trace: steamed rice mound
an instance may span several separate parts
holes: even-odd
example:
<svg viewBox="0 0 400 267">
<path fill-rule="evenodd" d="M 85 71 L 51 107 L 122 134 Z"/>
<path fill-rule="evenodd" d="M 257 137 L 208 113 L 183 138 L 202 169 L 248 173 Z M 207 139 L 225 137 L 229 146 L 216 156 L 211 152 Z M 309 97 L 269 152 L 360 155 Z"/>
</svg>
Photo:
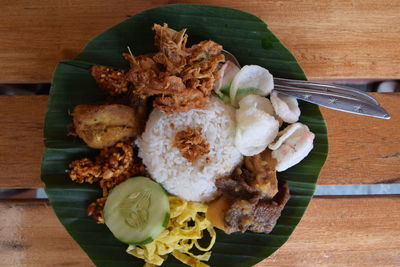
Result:
<svg viewBox="0 0 400 267">
<path fill-rule="evenodd" d="M 215 97 L 212 97 L 209 104 L 203 109 L 193 109 L 187 112 L 168 114 L 158 110 L 153 110 L 147 122 L 145 131 L 142 135 L 136 142 L 139 148 L 139 154 L 152 178 L 162 185 L 171 194 L 176 195 L 189 201 L 207 201 L 212 200 L 215 196 L 217 189 L 215 185 L 215 179 L 221 176 L 229 175 L 235 166 L 240 163 L 242 158 L 241 153 L 234 147 L 235 131 L 235 113 L 234 108 L 223 103 Z M 188 127 L 196 128 L 201 127 L 203 137 L 209 145 L 210 152 L 198 160 L 194 165 L 186 160 L 177 148 L 173 145 L 176 133 L 185 129 Z M 209 158 L 208 164 L 205 158 Z"/>
</svg>

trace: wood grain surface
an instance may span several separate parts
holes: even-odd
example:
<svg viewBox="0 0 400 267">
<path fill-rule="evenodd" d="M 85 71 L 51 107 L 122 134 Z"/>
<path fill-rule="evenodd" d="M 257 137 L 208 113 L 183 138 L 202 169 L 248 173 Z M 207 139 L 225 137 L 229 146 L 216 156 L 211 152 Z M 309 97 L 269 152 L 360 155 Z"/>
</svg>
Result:
<svg viewBox="0 0 400 267">
<path fill-rule="evenodd" d="M 385 183 L 400 183 L 400 101 L 400 95 L 395 93 L 391 94 L 376 94 L 372 95 L 377 98 L 384 108 L 386 108 L 393 118 L 389 120 L 384 120 L 344 113 L 323 108 L 322 111 L 328 127 L 329 141 L 329 155 L 318 181 L 319 184 L 362 184 Z M 0 96 L 0 145 L 0 188 L 31 188 L 44 187 L 40 179 L 40 165 L 43 146 L 42 130 L 47 102 L 47 96 Z"/>
<path fill-rule="evenodd" d="M 400 245 L 400 207 L 399 203 L 400 197 L 388 197 L 323 198 L 314 198 L 300 223 L 287 243 L 269 258 L 260 263 L 256 267 L 279 266 L 285 266 L 289 267 L 342 266 L 387 267 L 400 265 L 400 256 L 398 252 Z M 25 202 L 4 202 L 0 203 L 0 234 L 1 238 L 0 249 L 1 266 L 93 266 L 88 257 L 71 238 L 56 217 L 50 206 L 45 201 Z"/>
<path fill-rule="evenodd" d="M 0 184 L 0 188 L 30 188 L 43 187 L 40 177 L 40 168 L 42 152 L 44 150 L 42 132 L 45 112 L 47 108 L 47 96 L 0 96 Z"/>
<path fill-rule="evenodd" d="M 272 0 L 261 1 L 257 0 L 240 1 L 218 0 L 189 0 L 177 1 L 165 0 L 149 1 L 145 0 L 129 1 L 81 0 L 35 1 L 22 0 L 18 1 L 0 0 L 0 69 L 0 83 L 26 83 L 49 82 L 57 61 L 73 58 L 90 39 L 117 23 L 143 10 L 158 6 L 175 3 L 197 3 L 230 7 L 243 10 L 254 14 L 266 22 L 272 30 L 294 54 L 310 79 L 358 79 L 362 78 L 375 79 L 400 78 L 400 59 L 398 55 L 400 51 L 400 1 L 386 0 L 345 0 L 337 1 L 323 0 L 319 1 L 309 0 L 278 1 Z"/>
<path fill-rule="evenodd" d="M 400 266 L 400 256 L 399 252 L 400 242 L 400 196 L 393 197 L 378 197 L 324 198 L 314 198 L 300 223 L 287 243 L 271 256 L 255 267 L 317 267 L 325 266 L 356 267 L 360 266 L 367 267 L 395 267 Z"/>
<path fill-rule="evenodd" d="M 326 121 L 328 129 L 328 137 L 329 147 L 328 158 L 318 180 L 318 184 L 367 184 L 390 183 L 400 183 L 400 93 L 384 94 L 375 93 L 373 95 L 389 113 L 393 117 L 389 120 L 386 120 L 340 112 L 335 111 L 325 108 L 321 108 L 322 113 Z"/>
</svg>

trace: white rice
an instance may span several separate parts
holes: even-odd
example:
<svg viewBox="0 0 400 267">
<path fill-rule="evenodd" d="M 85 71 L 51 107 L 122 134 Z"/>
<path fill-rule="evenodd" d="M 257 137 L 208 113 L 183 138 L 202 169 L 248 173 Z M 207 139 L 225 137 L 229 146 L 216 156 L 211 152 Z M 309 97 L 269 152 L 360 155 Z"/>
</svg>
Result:
<svg viewBox="0 0 400 267">
<path fill-rule="evenodd" d="M 241 153 L 234 147 L 235 131 L 235 113 L 234 108 L 221 102 L 218 98 L 212 97 L 205 109 L 193 109 L 187 112 L 167 114 L 155 109 L 150 115 L 145 131 L 142 135 L 136 142 L 139 148 L 139 154 L 152 178 L 162 185 L 171 194 L 176 195 L 189 201 L 209 201 L 214 197 L 217 190 L 214 182 L 216 178 L 229 174 L 237 164 L 239 164 L 242 158 Z M 196 128 L 201 127 L 203 137 L 209 145 L 210 152 L 199 159 L 195 165 L 187 161 L 173 144 L 176 133 L 185 129 L 188 127 Z M 211 161 L 206 163 L 207 156 Z"/>
</svg>

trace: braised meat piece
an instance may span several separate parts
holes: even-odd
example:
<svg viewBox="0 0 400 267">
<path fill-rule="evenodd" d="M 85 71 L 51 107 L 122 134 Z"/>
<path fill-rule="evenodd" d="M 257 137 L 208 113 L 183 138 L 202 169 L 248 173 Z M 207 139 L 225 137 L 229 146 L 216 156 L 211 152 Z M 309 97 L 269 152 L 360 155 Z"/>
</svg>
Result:
<svg viewBox="0 0 400 267">
<path fill-rule="evenodd" d="M 97 149 L 105 148 L 113 145 L 120 140 L 125 140 L 129 138 L 134 137 L 140 134 L 143 127 L 141 118 L 137 116 L 133 109 L 124 105 L 112 104 L 110 105 L 79 105 L 75 107 L 72 114 L 75 131 L 78 136 L 83 139 L 88 146 Z"/>
<path fill-rule="evenodd" d="M 281 214 L 281 212 L 289 199 L 290 198 L 289 187 L 287 183 L 285 183 L 279 186 L 279 190 L 272 200 L 262 199 L 255 207 L 253 215 L 253 221 L 249 228 L 250 231 L 261 233 L 270 233 L 273 229 L 275 225 Z"/>
<path fill-rule="evenodd" d="M 125 71 L 111 68 L 104 66 L 99 65 L 95 65 L 91 67 L 91 74 L 97 83 L 100 89 L 108 93 L 113 96 L 128 92 L 128 83 Z"/>
<path fill-rule="evenodd" d="M 272 158 L 270 150 L 266 149 L 261 153 L 257 155 L 249 157 L 244 157 L 244 164 L 235 169 L 230 176 L 220 178 L 216 180 L 216 185 L 218 189 L 225 193 L 229 199 L 237 199 L 237 198 L 257 201 L 258 199 L 265 198 L 273 198 L 278 191 L 278 181 L 277 181 L 275 168 L 276 164 L 276 160 Z"/>
<path fill-rule="evenodd" d="M 244 166 L 250 173 L 252 180 L 251 184 L 260 191 L 262 197 L 273 198 L 278 191 L 278 183 L 276 175 L 276 167 L 277 163 L 276 159 L 272 157 L 272 152 L 268 148 L 259 154 L 249 157 L 244 157 Z"/>
<path fill-rule="evenodd" d="M 229 233 L 239 231 L 244 232 L 247 230 L 260 233 L 270 233 L 274 227 L 280 215 L 290 196 L 288 185 L 286 183 L 279 186 L 279 192 L 275 195 L 273 199 L 264 198 L 257 201 L 242 199 L 237 199 L 233 201 L 229 209 L 225 213 L 225 231 Z"/>
<path fill-rule="evenodd" d="M 217 179 L 216 184 L 217 188 L 223 193 L 221 199 L 217 200 L 215 204 L 211 203 L 210 208 L 216 215 L 215 209 L 221 209 L 220 212 L 223 213 L 223 230 L 228 233 L 240 231 L 243 232 L 247 230 L 258 232 L 268 233 L 272 230 L 284 207 L 290 196 L 288 185 L 284 184 L 278 185 L 275 168 L 276 164 L 276 160 L 271 157 L 271 151 L 267 149 L 258 155 L 249 157 L 245 157 L 243 165 L 236 168 L 230 176 Z M 220 226 L 221 219 L 214 215 L 210 217 L 215 220 Z"/>
</svg>

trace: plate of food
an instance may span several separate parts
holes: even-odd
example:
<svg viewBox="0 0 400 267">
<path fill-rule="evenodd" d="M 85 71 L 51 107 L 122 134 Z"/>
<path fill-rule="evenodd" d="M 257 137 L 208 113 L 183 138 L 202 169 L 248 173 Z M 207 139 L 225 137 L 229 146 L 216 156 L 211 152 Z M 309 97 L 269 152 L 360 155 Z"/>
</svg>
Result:
<svg viewBox="0 0 400 267">
<path fill-rule="evenodd" d="M 268 29 L 266 24 L 256 16 L 234 9 L 210 6 L 178 4 L 154 8 L 135 15 L 92 39 L 75 59 L 60 62 L 54 72 L 44 130 L 46 148 L 42 162 L 42 179 L 46 185 L 46 192 L 57 216 L 66 229 L 97 266 L 251 266 L 265 259 L 286 242 L 303 215 L 313 195 L 316 182 L 327 155 L 327 141 L 326 126 L 318 107 L 274 92 L 273 77 L 307 79 L 293 56 Z M 227 59 L 223 51 L 229 51 L 237 58 L 241 66 Z"/>
</svg>

